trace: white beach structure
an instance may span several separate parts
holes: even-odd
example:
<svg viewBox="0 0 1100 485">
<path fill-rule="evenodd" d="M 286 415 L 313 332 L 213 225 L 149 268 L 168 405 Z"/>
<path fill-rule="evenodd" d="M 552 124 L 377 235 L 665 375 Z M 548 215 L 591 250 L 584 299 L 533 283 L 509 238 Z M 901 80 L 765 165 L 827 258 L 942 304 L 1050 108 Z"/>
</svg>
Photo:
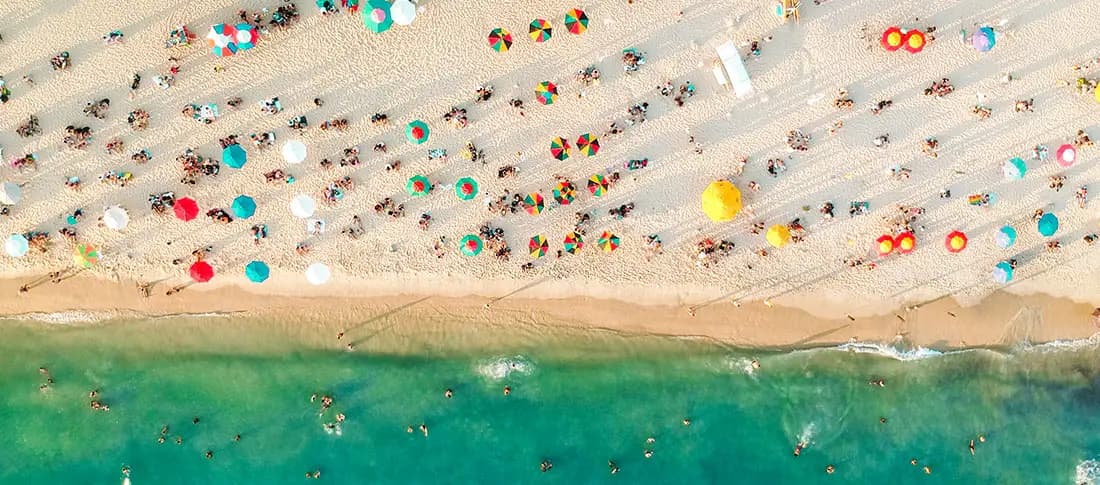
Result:
<svg viewBox="0 0 1100 485">
<path fill-rule="evenodd" d="M 727 41 L 716 48 L 719 60 L 713 64 L 713 74 L 719 84 L 733 90 L 737 97 L 742 98 L 753 94 L 754 90 L 745 65 L 733 41 Z"/>
</svg>

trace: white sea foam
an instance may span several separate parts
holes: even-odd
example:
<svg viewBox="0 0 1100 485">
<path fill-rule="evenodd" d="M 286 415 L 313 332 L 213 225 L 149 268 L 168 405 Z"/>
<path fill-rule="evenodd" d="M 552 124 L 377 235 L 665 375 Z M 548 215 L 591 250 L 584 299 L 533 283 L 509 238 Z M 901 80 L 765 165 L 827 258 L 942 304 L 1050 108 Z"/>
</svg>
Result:
<svg viewBox="0 0 1100 485">
<path fill-rule="evenodd" d="M 525 375 L 529 374 L 534 370 L 534 365 L 523 356 L 514 356 L 512 357 L 500 357 L 482 362 L 478 364 L 477 369 L 478 374 L 490 379 L 497 380 L 501 380 L 506 378 L 513 373 L 517 373 Z"/>
<path fill-rule="evenodd" d="M 711 367 L 717 372 L 725 373 L 730 372 L 744 374 L 754 378 L 756 370 L 752 364 L 753 360 L 745 357 L 735 356 L 728 356 L 721 359 L 716 365 L 712 364 Z"/>
<path fill-rule="evenodd" d="M 805 443 L 804 448 L 809 446 L 812 442 L 816 429 L 815 423 L 811 422 L 806 425 L 802 429 L 798 436 L 798 441 L 801 443 Z"/>
<path fill-rule="evenodd" d="M 1096 460 L 1085 460 L 1078 464 L 1075 471 L 1075 476 L 1074 483 L 1077 485 L 1096 485 L 1100 484 L 1100 461 Z"/>
<path fill-rule="evenodd" d="M 120 313 L 114 312 L 67 311 L 62 312 L 40 313 L 29 313 L 7 316 L 3 318 L 25 321 L 34 321 L 51 324 L 66 325 L 96 323 L 113 319 L 118 317 Z"/>
<path fill-rule="evenodd" d="M 1056 340 L 1049 342 L 1038 344 L 1022 346 L 1018 349 L 1022 352 L 1038 352 L 1043 353 L 1047 352 L 1068 351 L 1100 347 L 1100 333 L 1097 333 L 1085 339 L 1076 339 Z"/>
<path fill-rule="evenodd" d="M 957 352 L 950 352 L 946 353 L 932 349 L 921 347 L 917 347 L 909 349 L 901 348 L 896 346 L 877 343 L 857 342 L 847 342 L 832 349 L 837 350 L 859 353 L 868 353 L 877 355 L 902 361 L 911 361 L 937 357 Z"/>
</svg>

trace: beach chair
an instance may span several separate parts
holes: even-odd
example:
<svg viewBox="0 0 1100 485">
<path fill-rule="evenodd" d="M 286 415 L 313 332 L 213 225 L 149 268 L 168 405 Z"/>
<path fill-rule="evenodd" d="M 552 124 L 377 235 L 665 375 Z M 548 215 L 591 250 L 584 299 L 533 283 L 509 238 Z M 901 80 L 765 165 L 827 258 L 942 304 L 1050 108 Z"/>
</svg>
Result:
<svg viewBox="0 0 1100 485">
<path fill-rule="evenodd" d="M 736 95 L 740 98 L 750 95 L 754 92 L 753 87 L 746 68 L 735 45 L 731 40 L 719 45 L 716 50 L 719 57 L 714 70 L 714 75 L 719 80 L 719 84 L 733 89 Z"/>
<path fill-rule="evenodd" d="M 796 0 L 782 0 L 776 4 L 776 15 L 781 18 L 785 22 L 792 17 L 796 22 L 800 22 L 800 14 L 799 9 L 800 5 L 800 1 Z"/>
</svg>

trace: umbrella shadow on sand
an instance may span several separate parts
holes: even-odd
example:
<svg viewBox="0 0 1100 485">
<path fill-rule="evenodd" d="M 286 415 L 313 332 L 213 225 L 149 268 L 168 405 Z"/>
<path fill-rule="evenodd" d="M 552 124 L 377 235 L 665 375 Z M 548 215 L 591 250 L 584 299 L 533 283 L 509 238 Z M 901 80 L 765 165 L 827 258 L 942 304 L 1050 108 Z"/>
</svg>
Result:
<svg viewBox="0 0 1100 485">
<path fill-rule="evenodd" d="M 368 326 L 377 321 L 385 319 L 428 300 L 432 297 L 430 296 L 425 296 L 394 308 L 379 314 L 357 325 L 348 328 L 347 332 L 353 331 L 363 327 Z M 355 345 L 359 345 L 372 339 L 376 336 L 394 327 L 402 322 L 401 320 L 395 320 L 394 322 L 377 329 L 365 336 L 353 342 Z"/>
</svg>

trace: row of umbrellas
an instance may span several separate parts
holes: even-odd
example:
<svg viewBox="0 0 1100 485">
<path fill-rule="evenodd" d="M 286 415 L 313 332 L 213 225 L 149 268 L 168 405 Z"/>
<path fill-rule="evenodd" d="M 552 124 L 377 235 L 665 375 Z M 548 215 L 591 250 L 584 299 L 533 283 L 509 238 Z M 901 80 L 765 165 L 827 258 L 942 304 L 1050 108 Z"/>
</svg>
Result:
<svg viewBox="0 0 1100 485">
<path fill-rule="evenodd" d="M 393 24 L 404 26 L 409 25 L 415 20 L 417 9 L 416 5 L 409 0 L 396 0 L 391 3 L 385 0 L 367 0 L 366 7 L 361 10 L 361 15 L 364 26 L 369 30 L 375 33 L 381 33 L 391 28 Z"/>
<path fill-rule="evenodd" d="M 1015 157 L 1005 162 L 1002 166 L 1002 171 L 1006 179 L 1011 180 L 1020 180 L 1026 175 L 1028 168 L 1025 161 L 1020 157 Z M 1065 168 L 1071 167 L 1076 161 L 1077 157 L 1076 148 L 1071 144 L 1063 144 L 1057 149 L 1055 160 L 1060 167 Z"/>
<path fill-rule="evenodd" d="M 454 187 L 455 195 L 462 200 L 473 200 L 479 192 L 479 183 L 471 177 L 464 177 L 457 180 Z M 406 191 L 410 196 L 417 197 L 428 195 L 431 191 L 432 185 L 426 176 L 417 174 L 409 178 L 406 184 Z M 576 199 L 576 186 L 570 181 L 560 181 L 552 190 L 552 196 L 559 204 L 568 205 Z M 601 197 L 606 194 L 610 186 L 609 182 L 606 177 L 600 174 L 594 174 L 588 179 L 587 184 L 588 191 L 595 197 Z M 538 192 L 532 192 L 524 198 L 524 208 L 533 215 L 540 213 L 545 207 L 545 198 Z"/>
<path fill-rule="evenodd" d="M 891 52 L 903 49 L 911 53 L 917 53 L 922 51 L 927 42 L 924 32 L 917 29 L 904 30 L 896 26 L 891 26 L 884 31 L 880 39 L 880 43 L 884 49 Z M 964 30 L 963 41 L 979 52 L 989 52 L 996 43 L 996 34 L 990 26 L 980 28 L 970 36 L 966 36 Z"/>
<path fill-rule="evenodd" d="M 575 8 L 566 12 L 563 23 L 570 33 L 578 35 L 582 34 L 588 29 L 589 19 L 583 10 Z M 533 42 L 540 43 L 548 41 L 552 38 L 553 26 L 550 21 L 543 19 L 533 19 L 529 25 L 528 33 Z M 505 52 L 513 45 L 513 36 L 506 28 L 493 28 L 488 35 L 488 42 L 490 47 L 498 52 Z"/>
<path fill-rule="evenodd" d="M 595 156 L 599 151 L 600 147 L 600 143 L 598 138 L 590 133 L 579 135 L 576 141 L 576 147 L 579 152 L 587 156 Z M 562 137 L 554 137 L 550 143 L 550 153 L 555 159 L 563 161 L 569 158 L 571 154 L 572 148 L 568 140 Z"/>
<path fill-rule="evenodd" d="M 472 257 L 480 254 L 484 246 L 483 240 L 477 235 L 470 234 L 465 236 L 460 240 L 459 247 L 462 254 Z M 548 253 L 550 244 L 544 235 L 535 235 L 529 240 L 528 249 L 532 258 L 540 258 Z M 603 251 L 609 253 L 619 248 L 621 241 L 620 237 L 609 231 L 604 231 L 600 236 L 597 242 L 598 247 Z M 584 247 L 584 240 L 582 235 L 576 232 L 570 232 L 563 239 L 563 248 L 567 253 L 576 254 Z"/>
</svg>

